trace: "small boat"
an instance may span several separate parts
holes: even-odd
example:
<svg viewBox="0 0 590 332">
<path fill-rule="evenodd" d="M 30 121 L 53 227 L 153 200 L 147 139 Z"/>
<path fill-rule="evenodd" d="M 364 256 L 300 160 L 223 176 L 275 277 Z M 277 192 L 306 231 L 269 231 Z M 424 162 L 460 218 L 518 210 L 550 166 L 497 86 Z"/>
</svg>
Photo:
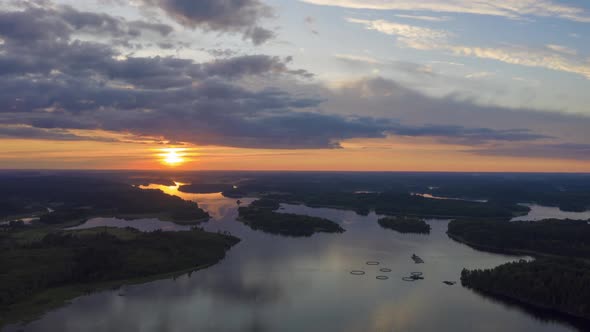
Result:
<svg viewBox="0 0 590 332">
<path fill-rule="evenodd" d="M 443 283 L 445 283 L 447 285 L 451 286 L 456 284 L 456 282 L 452 281 L 443 281 Z"/>
<path fill-rule="evenodd" d="M 402 280 L 407 281 L 411 281 L 424 280 L 423 273 L 421 272 L 411 272 L 410 275 L 411 276 L 403 277 Z"/>
<path fill-rule="evenodd" d="M 423 259 L 418 256 L 415 254 L 413 254 L 411 258 L 413 259 L 416 264 L 419 264 L 424 263 Z"/>
</svg>

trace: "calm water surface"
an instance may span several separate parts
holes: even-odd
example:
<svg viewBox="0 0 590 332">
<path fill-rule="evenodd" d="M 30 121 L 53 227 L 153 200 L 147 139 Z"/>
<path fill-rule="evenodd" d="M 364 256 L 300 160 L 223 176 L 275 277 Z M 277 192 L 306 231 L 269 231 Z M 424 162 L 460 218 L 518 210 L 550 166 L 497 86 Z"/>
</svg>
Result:
<svg viewBox="0 0 590 332">
<path fill-rule="evenodd" d="M 6 331 L 90 331 L 331 331 L 491 331 L 576 331 L 563 323 L 542 321 L 516 307 L 504 305 L 485 298 L 458 285 L 446 286 L 442 280 L 458 281 L 462 268 L 492 267 L 520 258 L 479 252 L 452 241 L 445 235 L 448 220 L 427 220 L 432 227 L 431 235 L 404 235 L 379 227 L 376 214 L 361 216 L 349 211 L 289 205 L 282 205 L 282 212 L 298 213 L 329 218 L 340 223 L 347 231 L 342 234 L 317 234 L 308 238 L 288 238 L 253 231 L 236 220 L 237 202 L 219 195 L 178 194 L 184 198 L 195 200 L 213 216 L 204 226 L 208 231 L 225 230 L 244 240 L 231 249 L 225 259 L 213 267 L 174 279 L 162 280 L 93 294 L 75 299 L 72 304 L 49 313 L 39 320 L 24 326 L 9 326 Z M 414 282 L 400 280 L 414 271 L 424 272 L 425 280 Z M 414 264 L 410 257 L 414 253 L 423 258 L 426 264 Z M 161 188 L 172 194 L 177 194 L 175 187 L 149 186 Z M 363 270 L 367 274 L 360 276 L 350 275 L 350 270 Z M 380 261 L 380 266 L 367 266 L 366 261 Z M 389 280 L 376 280 L 377 275 L 389 276 Z M 390 268 L 392 273 L 379 272 L 379 268 Z M 241 199 L 247 205 L 251 199 Z"/>
<path fill-rule="evenodd" d="M 110 217 L 99 217 L 90 219 L 79 226 L 68 228 L 65 230 L 77 230 L 94 228 L 99 227 L 119 227 L 123 228 L 128 227 L 134 228 L 146 232 L 150 232 L 158 230 L 169 231 L 186 231 L 191 229 L 191 226 L 185 225 L 179 225 L 174 223 L 151 218 L 145 218 L 128 220 Z"/>
<path fill-rule="evenodd" d="M 531 208 L 531 210 L 526 216 L 522 216 L 512 219 L 512 221 L 537 221 L 550 218 L 561 219 L 584 220 L 590 219 L 590 211 L 580 212 L 571 212 L 563 211 L 556 207 L 550 207 L 533 204 L 521 204 Z"/>
</svg>

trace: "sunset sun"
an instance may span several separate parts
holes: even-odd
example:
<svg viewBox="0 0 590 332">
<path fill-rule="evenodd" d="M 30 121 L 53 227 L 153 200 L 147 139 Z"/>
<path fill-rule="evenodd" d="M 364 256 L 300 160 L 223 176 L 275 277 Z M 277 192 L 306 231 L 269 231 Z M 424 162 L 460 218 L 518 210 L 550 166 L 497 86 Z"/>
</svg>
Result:
<svg viewBox="0 0 590 332">
<path fill-rule="evenodd" d="M 183 158 L 183 154 L 180 149 L 168 148 L 170 149 L 165 149 L 163 150 L 162 159 L 162 163 L 168 166 L 174 167 L 180 165 L 185 162 L 185 159 Z"/>
</svg>

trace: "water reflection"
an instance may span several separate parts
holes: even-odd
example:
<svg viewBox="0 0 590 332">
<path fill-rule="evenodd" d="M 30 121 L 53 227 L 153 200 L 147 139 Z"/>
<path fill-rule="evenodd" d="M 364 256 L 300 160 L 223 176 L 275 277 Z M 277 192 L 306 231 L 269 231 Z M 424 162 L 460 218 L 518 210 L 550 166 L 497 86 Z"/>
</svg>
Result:
<svg viewBox="0 0 590 332">
<path fill-rule="evenodd" d="M 498 331 L 573 331 L 571 327 L 553 322 L 543 322 L 519 310 L 492 302 L 459 285 L 447 286 L 442 281 L 459 279 L 461 269 L 491 267 L 520 258 L 476 251 L 450 240 L 446 235 L 448 220 L 427 220 L 432 228 L 430 236 L 403 234 L 381 228 L 374 213 L 364 216 L 348 211 L 283 204 L 281 212 L 296 213 L 328 218 L 341 223 L 347 231 L 342 234 L 318 234 L 308 238 L 287 238 L 255 231 L 237 221 L 237 205 L 235 200 L 216 195 L 182 194 L 182 197 L 197 200 L 212 216 L 212 220 L 202 225 L 207 229 L 228 231 L 242 238 L 222 262 L 210 268 L 177 278 L 124 287 L 119 290 L 107 291 L 78 298 L 70 305 L 47 314 L 41 319 L 22 327 L 26 331 L 254 331 Z M 426 280 L 411 283 L 400 280 L 414 270 L 422 272 Z M 382 267 L 390 268 L 388 280 L 375 280 Z M 416 265 L 411 258 L 414 252 L 427 263 Z M 382 262 L 379 266 L 369 266 L 364 263 L 371 260 Z M 350 270 L 364 270 L 366 275 L 351 275 Z M 9 326 L 5 331 L 17 331 L 19 326 Z M 170 194 L 174 188 L 166 187 Z"/>
<path fill-rule="evenodd" d="M 450 197 L 438 196 L 426 193 L 412 193 L 412 195 L 420 196 L 426 198 L 442 200 L 456 200 L 474 202 L 475 202 L 485 203 L 489 201 L 486 199 L 474 199 L 456 198 Z"/>
<path fill-rule="evenodd" d="M 144 232 L 150 232 L 158 230 L 169 231 L 185 231 L 190 230 L 192 226 L 184 225 L 179 225 L 172 222 L 163 221 L 152 218 L 145 218 L 129 220 L 110 217 L 99 217 L 90 219 L 80 225 L 74 227 L 66 228 L 66 230 L 77 230 L 94 228 L 99 227 L 115 227 L 124 228 L 129 227 L 137 229 Z"/>
<path fill-rule="evenodd" d="M 518 217 L 512 219 L 512 221 L 537 221 L 545 219 L 553 219 L 551 218 L 560 219 L 585 220 L 590 220 L 590 211 L 580 212 L 573 212 L 563 211 L 556 207 L 550 207 L 533 204 L 522 204 L 522 205 L 530 207 L 530 211 L 527 215 Z"/>
<path fill-rule="evenodd" d="M 199 206 L 208 212 L 211 216 L 213 220 L 225 220 L 229 218 L 233 215 L 237 215 L 237 200 L 230 199 L 225 197 L 220 193 L 204 194 L 185 193 L 178 190 L 181 185 L 185 185 L 186 183 L 175 182 L 176 186 L 168 186 L 152 184 L 145 186 L 139 186 L 143 189 L 158 189 L 170 195 L 178 196 L 186 200 L 198 202 Z M 250 204 L 253 199 L 251 198 L 240 198 L 241 204 L 246 205 Z"/>
</svg>

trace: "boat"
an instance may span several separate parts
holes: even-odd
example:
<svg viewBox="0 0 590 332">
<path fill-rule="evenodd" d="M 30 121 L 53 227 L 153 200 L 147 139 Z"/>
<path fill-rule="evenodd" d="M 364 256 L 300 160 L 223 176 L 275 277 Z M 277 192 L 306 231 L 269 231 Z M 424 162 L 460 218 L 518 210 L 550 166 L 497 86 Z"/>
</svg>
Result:
<svg viewBox="0 0 590 332">
<path fill-rule="evenodd" d="M 402 280 L 407 281 L 411 281 L 424 280 L 423 273 L 421 272 L 411 272 L 410 275 L 411 276 L 403 277 Z"/>
<path fill-rule="evenodd" d="M 413 254 L 411 258 L 413 259 L 416 264 L 419 264 L 424 263 L 423 259 L 418 256 L 415 254 Z"/>
</svg>

